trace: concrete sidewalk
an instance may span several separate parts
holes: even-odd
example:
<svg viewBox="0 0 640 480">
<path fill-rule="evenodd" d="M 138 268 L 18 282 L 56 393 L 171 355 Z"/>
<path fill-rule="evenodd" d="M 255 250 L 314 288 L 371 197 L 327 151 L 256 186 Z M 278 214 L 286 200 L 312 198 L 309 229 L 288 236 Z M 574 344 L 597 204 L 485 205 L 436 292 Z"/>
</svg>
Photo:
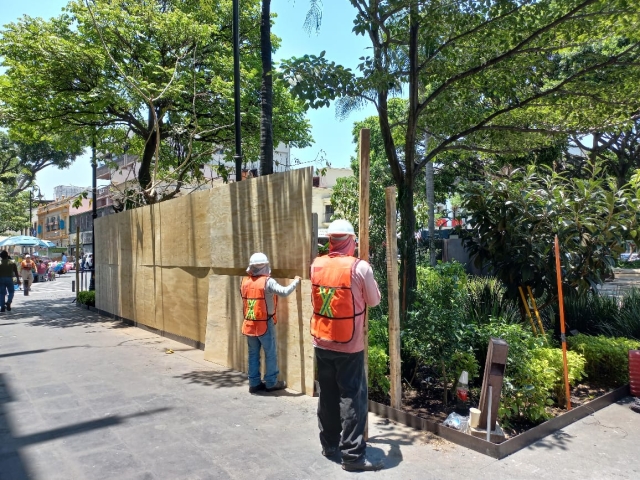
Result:
<svg viewBox="0 0 640 480">
<path fill-rule="evenodd" d="M 147 332 L 112 321 L 71 305 L 70 276 L 35 286 L 31 296 L 16 295 L 13 311 L 0 316 L 0 479 L 227 479 L 268 479 L 355 478 L 362 475 L 383 479 L 530 479 L 553 478 L 573 479 L 640 478 L 640 415 L 629 410 L 621 401 L 499 462 L 426 434 L 370 416 L 370 453 L 385 460 L 386 469 L 379 473 L 352 474 L 342 471 L 340 465 L 321 457 L 315 412 L 317 400 L 290 392 L 250 396 L 245 376 L 202 360 L 203 352 Z M 171 347 L 175 354 L 164 353 Z"/>
</svg>

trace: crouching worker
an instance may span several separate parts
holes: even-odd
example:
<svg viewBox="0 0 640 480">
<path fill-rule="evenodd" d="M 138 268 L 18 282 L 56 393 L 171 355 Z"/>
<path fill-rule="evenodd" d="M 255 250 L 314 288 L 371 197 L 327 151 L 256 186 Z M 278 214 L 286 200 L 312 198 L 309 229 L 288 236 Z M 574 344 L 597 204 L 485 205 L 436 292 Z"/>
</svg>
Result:
<svg viewBox="0 0 640 480">
<path fill-rule="evenodd" d="M 279 373 L 277 358 L 275 326 L 277 322 L 276 316 L 277 296 L 285 297 L 294 292 L 301 279 L 296 275 L 294 282 L 285 287 L 281 285 L 274 279 L 270 277 L 271 270 L 267 256 L 262 253 L 254 253 L 251 257 L 247 270 L 248 276 L 243 279 L 241 286 L 244 319 L 241 332 L 247 337 L 248 345 L 248 368 L 249 392 L 253 394 L 263 390 L 270 392 L 286 388 L 286 382 L 277 380 Z M 264 383 L 261 379 L 260 366 L 260 347 L 264 349 L 266 365 Z"/>
<path fill-rule="evenodd" d="M 354 257 L 356 246 L 353 226 L 347 220 L 336 220 L 328 226 L 329 244 L 329 255 L 317 257 L 311 266 L 313 315 L 311 321 L 311 332 L 315 349 L 319 389 L 318 416 L 322 454 L 327 457 L 336 457 L 341 454 L 343 469 L 349 471 L 380 470 L 383 466 L 382 462 L 369 460 L 366 456 L 365 428 L 368 412 L 368 393 L 364 365 L 364 317 L 367 306 L 378 306 L 381 296 L 371 267 L 367 262 Z"/>
</svg>

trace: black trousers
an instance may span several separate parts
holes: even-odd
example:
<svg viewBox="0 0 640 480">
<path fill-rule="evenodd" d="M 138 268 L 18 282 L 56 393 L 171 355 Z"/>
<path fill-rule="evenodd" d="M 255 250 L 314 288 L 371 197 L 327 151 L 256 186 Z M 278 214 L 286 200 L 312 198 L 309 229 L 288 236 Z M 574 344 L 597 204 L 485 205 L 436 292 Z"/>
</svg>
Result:
<svg viewBox="0 0 640 480">
<path fill-rule="evenodd" d="M 315 348 L 319 388 L 318 417 L 321 444 L 324 448 L 339 447 L 342 453 L 343 462 L 356 462 L 364 456 L 366 448 L 364 433 L 368 411 L 368 394 L 364 368 L 364 351 L 353 353 L 345 353 Z"/>
</svg>

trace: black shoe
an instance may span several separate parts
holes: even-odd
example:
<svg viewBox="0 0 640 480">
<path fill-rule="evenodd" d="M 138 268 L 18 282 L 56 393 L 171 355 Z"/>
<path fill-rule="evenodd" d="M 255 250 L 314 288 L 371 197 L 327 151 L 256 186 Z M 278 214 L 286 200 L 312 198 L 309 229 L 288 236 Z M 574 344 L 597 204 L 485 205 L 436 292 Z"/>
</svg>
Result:
<svg viewBox="0 0 640 480">
<path fill-rule="evenodd" d="M 322 455 L 328 458 L 334 457 L 338 455 L 340 452 L 339 447 L 324 447 L 322 450 Z"/>
<path fill-rule="evenodd" d="M 266 391 L 269 392 L 271 392 L 285 389 L 286 387 L 286 382 L 284 381 L 278 381 L 274 386 L 270 387 L 266 387 Z"/>
<path fill-rule="evenodd" d="M 5 312 L 5 307 L 1 307 L 0 310 L 0 312 Z"/>
<path fill-rule="evenodd" d="M 342 468 L 347 471 L 353 471 L 351 472 L 362 471 L 376 471 L 380 470 L 385 467 L 382 461 L 371 462 L 366 457 L 358 461 L 354 462 L 343 463 Z"/>
<path fill-rule="evenodd" d="M 266 386 L 262 381 L 259 385 L 255 386 L 249 388 L 249 393 L 253 394 L 266 389 Z"/>
<path fill-rule="evenodd" d="M 6 309 L 7 311 L 11 311 L 11 304 L 9 303 L 6 304 Z"/>
</svg>

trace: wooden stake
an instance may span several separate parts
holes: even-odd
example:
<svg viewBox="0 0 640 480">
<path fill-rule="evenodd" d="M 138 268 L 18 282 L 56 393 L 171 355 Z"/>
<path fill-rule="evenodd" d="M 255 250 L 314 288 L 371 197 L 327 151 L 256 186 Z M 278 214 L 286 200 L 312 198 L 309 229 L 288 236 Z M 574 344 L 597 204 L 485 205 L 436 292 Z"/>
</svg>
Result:
<svg viewBox="0 0 640 480">
<path fill-rule="evenodd" d="M 390 391 L 391 407 L 397 409 L 401 409 L 402 403 L 401 368 L 400 318 L 399 307 L 398 271 L 397 250 L 397 228 L 396 205 L 396 187 L 389 187 L 385 189 L 386 203 L 387 279 L 388 287 L 389 320 L 388 324 L 389 336 L 390 378 L 391 387 Z"/>
<path fill-rule="evenodd" d="M 563 357 L 563 363 L 567 411 L 571 410 L 570 389 L 568 376 L 567 355 L 564 315 L 564 307 L 562 285 L 562 279 L 559 242 L 557 234 L 555 237 L 555 254 L 557 278 L 559 303 L 560 324 L 561 330 L 561 337 Z"/>
<path fill-rule="evenodd" d="M 533 295 L 532 290 L 530 286 L 527 286 L 528 292 L 532 302 L 532 306 L 536 316 L 538 324 L 538 326 L 542 335 L 545 336 L 545 332 L 537 306 L 535 299 Z M 545 338 L 545 343 L 546 341 L 546 336 Z"/>
<path fill-rule="evenodd" d="M 522 287 L 519 286 L 518 289 L 522 300 L 534 334 L 535 335 L 537 336 L 537 332 L 529 306 L 526 298 L 523 291 Z"/>
<path fill-rule="evenodd" d="M 358 246 L 359 258 L 366 261 L 369 261 L 369 201 L 370 179 L 370 129 L 361 129 L 359 137 L 359 164 L 360 168 L 359 185 L 359 242 Z M 368 386 L 368 308 L 364 313 L 364 354 L 365 376 Z M 368 438 L 368 421 L 364 431 L 365 442 Z"/>
<path fill-rule="evenodd" d="M 80 281 L 79 283 L 80 272 L 79 274 L 80 263 L 78 260 L 80 249 L 79 250 L 80 240 L 80 227 L 78 224 L 76 227 L 76 247 L 75 264 L 76 286 L 76 304 L 77 302 L 78 296 L 80 289 Z M 77 217 L 78 219 L 81 217 Z"/>
</svg>

